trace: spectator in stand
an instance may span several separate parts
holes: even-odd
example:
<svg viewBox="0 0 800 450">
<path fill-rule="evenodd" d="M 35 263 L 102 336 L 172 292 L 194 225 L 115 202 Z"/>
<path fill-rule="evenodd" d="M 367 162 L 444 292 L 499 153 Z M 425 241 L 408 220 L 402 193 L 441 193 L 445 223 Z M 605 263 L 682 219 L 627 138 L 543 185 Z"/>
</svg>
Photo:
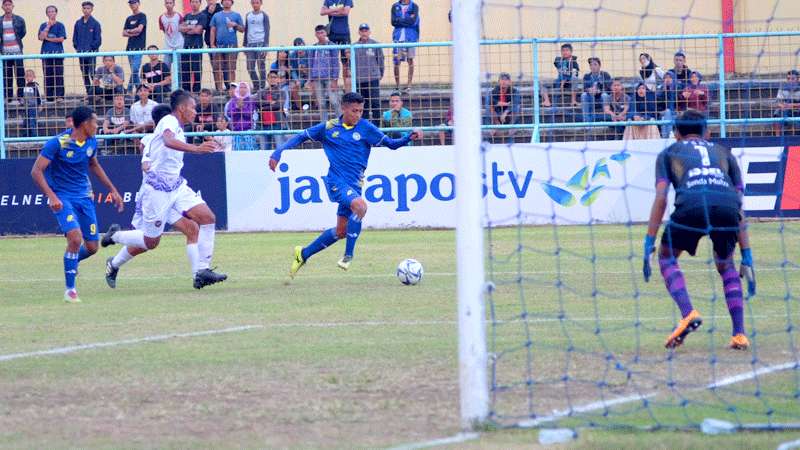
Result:
<svg viewBox="0 0 800 450">
<path fill-rule="evenodd" d="M 131 133 L 144 133 L 152 131 L 154 127 L 154 122 L 152 116 L 152 111 L 159 104 L 150 98 L 150 88 L 146 85 L 140 85 L 137 89 L 137 94 L 139 101 L 135 102 L 130 108 L 130 123 L 132 124 Z"/>
<path fill-rule="evenodd" d="M 780 87 L 776 98 L 777 108 L 772 117 L 784 119 L 798 117 L 800 117 L 800 83 L 797 82 L 800 74 L 797 70 L 788 71 L 786 80 Z M 786 120 L 773 123 L 773 128 L 776 136 L 783 136 Z"/>
<path fill-rule="evenodd" d="M 73 30 L 73 36 L 72 41 L 75 51 L 79 53 L 91 53 L 99 51 L 102 41 L 100 23 L 92 16 L 94 5 L 91 1 L 84 1 L 82 4 L 82 10 L 83 16 L 76 21 Z M 92 93 L 94 71 L 96 66 L 96 57 L 92 56 L 79 58 L 79 63 L 87 96 Z"/>
<path fill-rule="evenodd" d="M 223 11 L 215 14 L 210 23 L 211 31 L 211 48 L 234 48 L 238 47 L 238 41 L 237 32 L 244 32 L 244 23 L 240 14 L 232 10 L 233 0 L 222 0 Z M 234 82 L 236 66 L 237 52 L 219 53 L 214 59 L 217 63 L 214 70 L 222 75 L 219 77 L 225 84 Z M 217 83 L 218 91 L 224 88 Z"/>
<path fill-rule="evenodd" d="M 617 122 L 622 121 L 627 121 L 629 117 L 631 99 L 624 91 L 624 87 L 620 79 L 613 79 L 611 87 L 611 94 L 604 98 L 604 104 L 603 106 L 607 121 Z M 623 135 L 625 126 L 616 126 L 611 128 L 619 135 Z"/>
<path fill-rule="evenodd" d="M 353 0 L 324 0 L 320 15 L 329 17 L 329 23 L 326 29 L 328 39 L 334 44 L 339 45 L 351 44 L 351 38 L 349 24 L 349 15 L 353 6 Z M 340 53 L 341 58 L 343 79 L 345 90 L 349 92 L 350 84 L 349 50 L 341 48 Z"/>
<path fill-rule="evenodd" d="M 491 121 L 492 125 L 509 125 L 517 123 L 519 115 L 521 111 L 521 97 L 517 89 L 512 86 L 511 76 L 504 72 L 499 75 L 498 83 L 493 89 L 490 94 L 489 105 Z M 509 131 L 492 129 L 489 134 L 494 138 L 499 136 L 501 140 L 505 140 L 505 135 L 509 139 L 513 139 L 514 131 L 509 129 Z"/>
<path fill-rule="evenodd" d="M 584 90 L 581 96 L 581 103 L 583 118 L 583 122 L 592 122 L 602 115 L 603 96 L 607 96 L 610 90 L 612 79 L 608 72 L 601 71 L 601 60 L 596 57 L 592 57 L 587 60 L 591 71 L 583 76 Z"/>
<path fill-rule="evenodd" d="M 184 37 L 180 30 L 181 24 L 183 19 L 180 13 L 175 11 L 175 0 L 164 0 L 166 12 L 160 16 L 158 22 L 159 28 L 165 35 L 165 50 L 176 50 L 183 49 L 184 45 Z M 172 60 L 172 54 L 166 54 L 163 61 L 166 65 L 171 66 Z"/>
<path fill-rule="evenodd" d="M 448 126 L 452 127 L 454 123 L 453 117 L 454 115 L 452 102 L 451 98 L 451 103 L 446 115 L 445 122 L 440 125 L 443 126 Z M 439 139 L 440 145 L 444 146 L 447 142 L 447 136 L 453 133 L 449 131 L 439 131 Z"/>
<path fill-rule="evenodd" d="M 631 106 L 631 115 L 633 120 L 643 122 L 657 119 L 657 107 L 656 96 L 653 92 L 649 91 L 643 82 L 639 82 L 635 88 L 635 92 Z M 656 139 L 660 138 L 660 131 L 656 125 L 630 125 L 625 129 L 624 136 L 624 140 L 645 139 Z"/>
<path fill-rule="evenodd" d="M 140 0 L 127 0 L 132 14 L 125 19 L 122 36 L 128 38 L 126 51 L 140 51 L 146 49 L 147 22 L 147 18 L 145 14 L 140 11 Z M 131 78 L 128 85 L 128 92 L 133 92 L 136 86 L 142 83 L 139 74 L 142 61 L 142 55 L 129 55 L 128 59 L 131 69 Z"/>
<path fill-rule="evenodd" d="M 400 92 L 395 92 L 390 95 L 389 103 L 390 109 L 384 112 L 382 118 L 381 127 L 386 128 L 412 128 L 413 115 L 411 111 L 403 107 L 403 101 Z M 410 133 L 410 131 L 405 132 L 390 132 L 385 134 L 396 139 L 402 138 Z"/>
<path fill-rule="evenodd" d="M 213 102 L 213 92 L 209 89 L 204 88 L 200 91 L 198 104 L 197 105 L 197 114 L 194 121 L 194 132 L 212 132 L 215 128 L 215 122 L 218 112 L 216 107 Z M 199 137 L 194 139 L 195 143 L 199 145 L 204 139 Z"/>
<path fill-rule="evenodd" d="M 2 39 L 3 43 L 2 52 L 3 55 L 23 55 L 23 39 L 27 33 L 25 20 L 20 16 L 13 14 L 14 4 L 12 0 L 3 0 L 2 7 L 4 14 L 2 20 Z M 14 99 L 14 83 L 16 80 L 16 95 L 19 99 L 23 99 L 23 90 L 26 84 L 25 77 L 24 60 L 20 59 L 10 59 L 4 61 L 3 65 L 4 69 L 4 81 L 5 97 L 10 105 L 16 106 L 20 104 L 19 101 Z"/>
<path fill-rule="evenodd" d="M 270 34 L 270 22 L 268 14 L 261 10 L 262 4 L 262 0 L 251 0 L 251 6 L 254 9 L 246 14 L 243 47 L 268 47 Z M 266 87 L 267 82 L 266 77 L 267 72 L 266 67 L 266 52 L 260 51 L 254 51 L 250 52 L 246 52 L 246 64 L 248 72 L 253 83 L 253 88 L 256 92 Z"/>
<path fill-rule="evenodd" d="M 291 68 L 289 60 L 289 52 L 285 50 L 279 50 L 276 55 L 277 59 L 270 64 L 270 71 L 274 71 L 278 74 L 280 81 L 280 85 L 288 91 L 288 87 L 291 74 Z M 266 78 L 264 78 L 265 82 L 265 89 L 266 87 Z"/>
<path fill-rule="evenodd" d="M 121 93 L 113 95 L 113 106 L 106 113 L 103 125 L 103 134 L 107 135 L 122 134 L 127 134 L 131 129 L 131 124 L 129 120 L 129 112 L 125 105 L 125 95 Z M 124 144 L 126 140 L 120 139 L 106 139 L 105 142 L 107 148 L 113 147 L 120 143 Z"/>
<path fill-rule="evenodd" d="M 94 85 L 91 94 L 94 97 L 92 101 L 94 103 L 101 101 L 108 102 L 117 94 L 124 94 L 124 72 L 121 66 L 117 65 L 113 56 L 104 56 L 102 59 L 103 65 L 96 69 L 94 79 Z"/>
<path fill-rule="evenodd" d="M 289 61 L 291 69 L 291 96 L 297 110 L 302 108 L 301 102 L 300 91 L 305 88 L 309 80 L 310 72 L 310 65 L 308 52 L 304 50 L 293 50 L 289 52 Z M 293 46 L 297 47 L 306 45 L 303 39 L 299 37 L 294 39 Z"/>
<path fill-rule="evenodd" d="M 201 0 L 190 0 L 191 12 L 185 15 L 179 29 L 183 36 L 185 49 L 199 49 L 203 48 L 203 33 L 208 27 L 208 16 L 202 10 L 200 12 Z M 181 54 L 181 81 L 182 89 L 188 92 L 197 93 L 201 90 L 202 76 L 202 54 Z"/>
<path fill-rule="evenodd" d="M 290 101 L 286 90 L 281 87 L 281 80 L 277 71 L 270 71 L 268 75 L 268 86 L 260 93 L 258 107 L 260 111 L 260 130 L 283 130 L 287 129 L 285 121 L 286 117 L 286 113 L 290 107 Z M 261 135 L 259 141 L 262 150 L 272 150 L 282 145 L 285 139 L 284 135 Z"/>
<path fill-rule="evenodd" d="M 203 11 L 206 17 L 206 27 L 204 35 L 204 40 L 206 47 L 211 48 L 211 21 L 216 14 L 223 11 L 222 5 L 216 0 L 207 0 L 207 6 Z M 222 78 L 222 73 L 214 69 L 219 65 L 220 53 L 209 53 L 209 58 L 215 83 L 215 86 L 219 91 L 224 90 L 225 83 L 224 85 Z"/>
<path fill-rule="evenodd" d="M 172 79 L 170 66 L 161 61 L 158 54 L 150 54 L 148 57 L 150 61 L 142 66 L 142 74 L 143 84 L 148 87 L 153 98 L 157 103 L 164 103 L 164 95 L 168 96 L 171 91 L 171 85 Z M 151 50 L 158 50 L 158 46 L 151 45 L 146 49 Z"/>
<path fill-rule="evenodd" d="M 672 70 L 675 76 L 673 81 L 675 82 L 678 90 L 682 90 L 688 83 L 690 78 L 691 70 L 686 64 L 686 56 L 681 50 L 675 53 L 673 60 L 674 62 L 674 67 Z"/>
<path fill-rule="evenodd" d="M 38 113 L 38 109 L 42 102 L 39 86 L 35 79 L 35 72 L 29 68 L 25 73 L 25 77 L 26 83 L 23 89 L 23 100 L 26 111 L 25 127 L 23 131 L 23 136 L 30 137 L 34 137 L 38 135 L 38 127 L 37 123 Z"/>
<path fill-rule="evenodd" d="M 51 5 L 46 8 L 47 21 L 41 24 L 39 28 L 38 39 L 42 41 L 41 54 L 51 54 L 64 53 L 63 43 L 67 36 L 64 24 L 56 20 L 58 10 L 55 6 Z M 59 101 L 63 101 L 64 93 L 64 63 L 63 58 L 45 58 L 41 60 L 44 75 L 45 97 L 47 102 Z"/>
<path fill-rule="evenodd" d="M 571 44 L 567 43 L 562 45 L 560 49 L 561 55 L 554 59 L 554 65 L 557 70 L 557 77 L 554 86 L 555 89 L 559 90 L 562 99 L 561 103 L 564 104 L 563 99 L 566 92 L 570 92 L 571 102 L 571 106 L 578 106 L 577 98 L 577 91 L 582 88 L 577 81 L 580 69 L 577 61 L 577 57 L 573 55 L 573 48 Z"/>
<path fill-rule="evenodd" d="M 251 94 L 249 84 L 245 82 L 238 82 L 234 95 L 227 104 L 225 108 L 225 115 L 229 120 L 232 131 L 237 132 L 254 130 L 254 117 L 257 107 L 256 101 Z M 239 151 L 252 151 L 257 150 L 256 140 L 254 135 L 236 135 L 234 138 L 234 148 Z"/>
<path fill-rule="evenodd" d="M 643 81 L 645 85 L 650 92 L 655 92 L 662 81 L 665 71 L 654 62 L 649 54 L 645 53 L 641 53 L 639 56 L 639 60 L 641 67 L 639 74 L 641 81 Z"/>
<path fill-rule="evenodd" d="M 310 57 L 310 80 L 313 84 L 316 101 L 320 110 L 322 121 L 328 121 L 329 105 L 335 110 L 337 117 L 339 113 L 339 94 L 338 89 L 339 67 L 339 63 L 336 50 L 323 48 L 333 44 L 328 39 L 325 25 L 318 25 L 315 29 L 315 34 L 317 38 L 318 42 L 313 45 L 321 47 L 312 51 Z"/>
<path fill-rule="evenodd" d="M 415 43 L 419 41 L 420 35 L 420 27 L 419 6 L 411 0 L 399 0 L 392 6 L 391 13 L 391 23 L 394 28 L 392 38 L 394 43 Z M 393 48 L 394 73 L 396 89 L 400 91 L 400 66 L 403 61 L 406 61 L 408 65 L 408 81 L 405 91 L 409 92 L 412 84 L 414 72 L 414 59 L 416 51 L 416 47 L 406 47 L 402 48 Z"/>
<path fill-rule="evenodd" d="M 228 118 L 224 115 L 220 114 L 215 121 L 216 131 L 224 134 L 221 134 L 207 137 L 207 139 L 216 142 L 222 152 L 231 152 L 233 149 L 233 137 L 229 128 L 229 123 Z"/>
<path fill-rule="evenodd" d="M 355 51 L 356 67 L 356 77 L 358 93 L 365 99 L 365 116 L 377 126 L 379 124 L 381 115 L 380 106 L 380 82 L 384 75 L 385 67 L 384 55 L 381 48 L 360 48 L 356 47 Z M 358 44 L 377 44 L 377 40 L 371 39 L 371 32 L 368 24 L 364 23 L 359 26 L 359 39 Z"/>
<path fill-rule="evenodd" d="M 708 108 L 708 89 L 703 80 L 702 76 L 698 71 L 693 71 L 690 75 L 689 82 L 684 88 L 682 94 L 682 99 L 686 106 L 686 109 L 693 109 L 705 113 Z"/>
<path fill-rule="evenodd" d="M 661 125 L 661 134 L 662 138 L 669 138 L 672 127 L 672 122 L 677 115 L 678 109 L 678 97 L 680 89 L 676 81 L 676 74 L 671 70 L 665 73 L 662 85 L 658 92 L 657 97 L 658 106 L 661 113 L 661 119 L 670 121 L 670 123 Z"/>
</svg>

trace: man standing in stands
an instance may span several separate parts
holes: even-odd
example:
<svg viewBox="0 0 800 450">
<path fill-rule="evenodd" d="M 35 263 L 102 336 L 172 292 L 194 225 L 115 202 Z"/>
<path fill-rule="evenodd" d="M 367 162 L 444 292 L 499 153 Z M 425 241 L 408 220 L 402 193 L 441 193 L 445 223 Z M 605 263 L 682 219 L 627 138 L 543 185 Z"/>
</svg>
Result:
<svg viewBox="0 0 800 450">
<path fill-rule="evenodd" d="M 203 33 L 208 27 L 208 16 L 204 11 L 200 11 L 201 0 L 191 0 L 190 4 L 191 8 L 191 12 L 186 14 L 179 28 L 184 37 L 184 48 L 189 49 L 199 49 L 203 48 Z M 181 77 L 182 89 L 196 94 L 200 91 L 202 79 L 202 54 L 181 54 Z"/>
<path fill-rule="evenodd" d="M 73 33 L 73 46 L 78 53 L 90 53 L 98 51 L 102 42 L 101 35 L 101 24 L 92 16 L 94 5 L 91 1 L 83 1 L 82 6 L 83 16 L 75 22 Z M 82 75 L 87 95 L 91 94 L 93 78 L 96 64 L 96 56 L 78 58 Z"/>
<path fill-rule="evenodd" d="M 353 0 L 324 0 L 320 15 L 329 17 L 329 23 L 326 29 L 328 39 L 335 45 L 343 45 L 350 44 L 351 40 L 348 15 L 353 7 Z M 340 53 L 344 86 L 346 91 L 350 90 L 349 50 L 341 49 Z"/>
<path fill-rule="evenodd" d="M 391 12 L 391 22 L 394 29 L 392 37 L 394 43 L 410 43 L 419 41 L 420 30 L 419 28 L 420 22 L 418 5 L 411 0 L 400 0 L 393 5 Z M 400 66 L 403 61 L 406 61 L 408 65 L 408 82 L 405 91 L 409 93 L 413 81 L 414 67 L 415 47 L 402 47 L 394 49 L 394 71 L 396 90 L 400 90 Z"/>
<path fill-rule="evenodd" d="M 183 19 L 180 13 L 174 10 L 175 4 L 175 0 L 164 0 L 166 11 L 159 18 L 158 22 L 160 30 L 164 32 L 165 36 L 165 49 L 170 50 L 178 50 L 183 48 L 184 44 L 184 39 L 183 35 L 180 31 L 180 26 Z M 172 54 L 167 54 L 164 58 L 165 65 L 172 65 Z"/>
<path fill-rule="evenodd" d="M 26 34 L 26 25 L 23 18 L 13 14 L 14 5 L 13 0 L 3 0 L 2 6 L 4 13 L 2 20 L 2 38 L 3 44 L 2 55 L 23 55 L 23 39 Z M 10 101 L 9 105 L 16 106 L 20 105 L 19 101 L 13 99 L 14 95 L 14 81 L 16 81 L 16 96 L 22 99 L 25 85 L 25 78 L 24 61 L 20 59 L 4 60 L 4 80 L 5 98 Z"/>
<path fill-rule="evenodd" d="M 370 120 L 373 124 L 378 125 L 381 116 L 380 107 L 380 82 L 384 75 L 385 67 L 383 50 L 380 48 L 360 48 L 356 47 L 355 51 L 356 65 L 356 76 L 358 91 L 364 98 L 366 118 Z M 369 25 L 363 22 L 359 27 L 359 39 L 358 44 L 378 44 L 375 40 L 370 37 L 371 33 Z"/>
<path fill-rule="evenodd" d="M 125 21 L 122 36 L 128 38 L 126 51 L 138 51 L 145 50 L 146 46 L 147 22 L 146 15 L 140 11 L 140 0 L 128 0 L 132 15 L 128 16 Z M 127 57 L 131 68 L 131 76 L 128 88 L 128 92 L 133 92 L 136 86 L 141 83 L 139 73 L 142 59 L 142 55 L 132 55 Z"/>
</svg>

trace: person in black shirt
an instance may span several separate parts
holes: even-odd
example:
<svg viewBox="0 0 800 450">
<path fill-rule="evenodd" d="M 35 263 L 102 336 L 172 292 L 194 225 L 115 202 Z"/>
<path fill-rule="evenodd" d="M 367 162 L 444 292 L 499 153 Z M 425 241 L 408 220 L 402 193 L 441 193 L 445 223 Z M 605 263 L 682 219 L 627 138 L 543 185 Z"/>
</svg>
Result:
<svg viewBox="0 0 800 450">
<path fill-rule="evenodd" d="M 158 54 L 147 55 L 151 62 L 146 63 L 142 68 L 142 72 L 143 84 L 149 87 L 151 91 L 153 99 L 159 103 L 164 103 L 164 95 L 171 93 L 171 82 L 172 80 L 170 67 L 161 61 Z M 147 48 L 149 50 L 158 50 L 158 46 L 152 45 Z"/>
<path fill-rule="evenodd" d="M 222 5 L 216 0 L 207 0 L 207 7 L 202 12 L 206 17 L 206 27 L 204 31 L 204 40 L 206 47 L 211 48 L 211 21 L 214 15 L 223 11 Z M 221 57 L 222 53 L 209 53 L 209 60 L 212 67 L 217 67 L 217 60 Z M 222 73 L 216 70 L 212 70 L 216 86 L 220 86 L 222 83 Z"/>
<path fill-rule="evenodd" d="M 146 15 L 139 10 L 140 4 L 140 0 L 128 0 L 132 14 L 125 19 L 122 36 L 128 38 L 126 49 L 128 51 L 144 50 L 146 46 L 147 22 Z M 128 58 L 132 75 L 128 87 L 128 92 L 133 92 L 136 87 L 141 83 L 139 72 L 142 60 L 142 55 L 130 55 Z"/>
<path fill-rule="evenodd" d="M 652 208 L 644 248 L 643 274 L 646 282 L 651 277 L 650 255 L 655 249 L 655 239 L 666 208 L 669 185 L 676 189 L 674 211 L 663 233 L 658 258 L 661 272 L 668 290 L 680 310 L 682 319 L 666 342 L 667 349 L 680 346 L 688 334 L 696 330 L 703 323 L 699 312 L 693 308 L 678 261 L 683 250 L 694 256 L 700 239 L 708 234 L 712 242 L 717 269 L 722 279 L 726 301 L 733 325 L 730 348 L 742 350 L 748 348 L 749 342 L 745 335 L 743 316 L 743 297 L 740 274 L 747 275 L 749 295 L 755 295 L 755 280 L 751 253 L 742 207 L 743 182 L 737 161 L 729 149 L 707 141 L 704 137 L 707 132 L 705 116 L 699 111 L 687 110 L 675 121 L 675 134 L 678 141 L 661 152 L 656 160 L 656 196 Z M 738 240 L 742 253 L 742 271 L 736 272 L 733 254 Z"/>
<path fill-rule="evenodd" d="M 198 49 L 203 48 L 203 34 L 208 27 L 208 16 L 204 11 L 200 11 L 201 0 L 190 0 L 191 12 L 185 15 L 180 26 L 180 30 L 184 37 L 184 48 L 189 49 Z M 183 90 L 195 93 L 200 91 L 202 79 L 202 54 L 183 54 L 181 57 L 181 84 Z"/>
<path fill-rule="evenodd" d="M 190 131 L 199 132 L 211 132 L 215 130 L 215 118 L 219 112 L 213 102 L 213 94 L 211 90 L 205 88 L 200 91 L 198 104 L 197 105 L 197 113 L 193 125 L 194 129 Z M 202 137 L 195 137 L 194 140 L 198 145 L 206 139 Z"/>
</svg>

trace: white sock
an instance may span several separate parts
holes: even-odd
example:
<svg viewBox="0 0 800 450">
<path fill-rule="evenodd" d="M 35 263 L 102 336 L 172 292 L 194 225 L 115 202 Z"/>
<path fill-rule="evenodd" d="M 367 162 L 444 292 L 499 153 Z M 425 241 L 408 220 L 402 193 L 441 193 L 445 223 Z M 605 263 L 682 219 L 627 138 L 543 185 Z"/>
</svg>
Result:
<svg viewBox="0 0 800 450">
<path fill-rule="evenodd" d="M 114 233 L 113 238 L 114 242 L 120 244 L 146 250 L 147 248 L 144 241 L 144 236 L 142 231 L 138 230 L 131 230 L 127 231 L 121 231 Z"/>
<path fill-rule="evenodd" d="M 199 269 L 200 261 L 199 251 L 199 247 L 197 243 L 192 244 L 187 244 L 186 247 L 187 254 L 192 272 L 193 275 L 197 273 Z"/>
<path fill-rule="evenodd" d="M 133 258 L 133 255 L 130 254 L 127 249 L 127 246 L 123 246 L 118 253 L 112 260 L 112 264 L 115 268 L 119 268 Z"/>
<path fill-rule="evenodd" d="M 212 261 L 214 250 L 215 228 L 215 224 L 208 224 L 206 225 L 200 225 L 198 245 L 200 254 L 199 270 L 206 269 L 210 267 Z"/>
</svg>

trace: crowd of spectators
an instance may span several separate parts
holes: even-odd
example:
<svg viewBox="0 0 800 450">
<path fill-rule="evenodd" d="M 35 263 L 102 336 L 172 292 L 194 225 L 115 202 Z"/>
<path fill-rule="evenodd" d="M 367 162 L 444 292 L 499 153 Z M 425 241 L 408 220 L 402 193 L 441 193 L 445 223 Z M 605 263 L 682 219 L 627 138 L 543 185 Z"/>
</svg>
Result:
<svg viewBox="0 0 800 450">
<path fill-rule="evenodd" d="M 88 102 L 100 108 L 109 108 L 104 129 L 111 133 L 148 131 L 153 123 L 148 117 L 154 105 L 166 99 L 177 77 L 181 88 L 197 95 L 199 113 L 194 131 L 286 130 L 291 111 L 307 111 L 313 106 L 323 121 L 339 113 L 340 95 L 351 88 L 351 76 L 358 92 L 366 98 L 365 117 L 381 127 L 410 127 L 414 115 L 403 103 L 411 97 L 416 57 L 414 46 L 392 48 L 395 92 L 382 100 L 379 87 L 385 74 L 385 54 L 373 37 L 368 22 L 358 25 L 353 56 L 349 50 L 328 47 L 351 43 L 349 16 L 354 5 L 352 0 L 323 0 L 319 13 L 329 21 L 314 28 L 315 41 L 307 51 L 304 37 L 295 37 L 291 46 L 272 55 L 257 49 L 270 46 L 270 17 L 261 0 L 249 0 L 250 10 L 243 15 L 233 10 L 233 0 L 191 0 L 186 14 L 176 10 L 176 0 L 164 0 L 164 9 L 158 14 L 157 25 L 163 36 L 161 47 L 147 41 L 148 16 L 138 0 L 127 0 L 130 12 L 121 25 L 121 33 L 127 40 L 125 50 L 153 53 L 127 56 L 127 68 L 115 57 L 105 56 L 99 66 L 92 53 L 101 51 L 103 28 L 93 16 L 94 2 L 82 1 L 82 15 L 73 25 L 71 39 L 76 52 L 85 55 L 78 59 Z M 636 84 L 628 93 L 622 79 L 611 76 L 597 56 L 586 59 L 588 70 L 581 78 L 581 63 L 571 44 L 563 44 L 554 62 L 554 83 L 540 85 L 541 103 L 544 108 L 556 104 L 580 110 L 578 117 L 582 122 L 643 120 L 671 120 L 678 112 L 691 108 L 707 113 L 710 93 L 701 73 L 689 69 L 684 52 L 674 53 L 672 69 L 664 69 L 648 53 L 640 53 Z M 62 102 L 65 95 L 63 58 L 43 58 L 44 88 L 41 92 L 33 71 L 26 71 L 23 59 L 5 60 L 4 92 L 9 105 L 25 107 L 25 134 L 35 135 L 38 108 L 49 102 Z M 502 73 L 485 97 L 487 124 L 510 125 L 521 123 L 523 116 L 522 95 L 508 73 Z M 420 5 L 412 0 L 397 0 L 389 11 L 393 43 L 411 43 L 420 41 Z M 46 21 L 37 29 L 42 54 L 64 53 L 63 42 L 68 38 L 67 27 L 58 20 L 58 7 L 51 5 L 45 8 Z M 13 13 L 15 0 L 3 0 L 3 55 L 22 54 L 26 27 L 25 19 Z M 797 71 L 792 70 L 777 94 L 775 118 L 800 117 L 800 88 Z M 199 49 L 218 49 L 208 55 L 215 90 L 203 89 L 203 55 L 199 53 L 182 54 L 179 66 L 172 66 L 172 55 L 158 50 Z M 669 137 L 671 126 L 611 127 L 621 137 Z M 234 135 L 233 147 L 239 149 L 265 148 L 280 144 L 282 137 Z M 236 80 L 238 52 L 225 50 L 242 47 L 255 49 L 243 51 L 249 82 Z M 491 131 L 492 137 L 510 141 L 514 135 L 504 128 Z M 227 95 L 225 107 L 217 111 L 213 96 Z M 774 123 L 775 134 L 784 132 L 784 122 Z M 401 67 L 407 65 L 406 84 L 401 84 Z M 452 108 L 443 122 L 452 125 Z M 355 73 L 351 73 L 350 58 L 355 58 Z M 382 109 L 383 101 L 389 104 L 389 110 Z"/>
</svg>

